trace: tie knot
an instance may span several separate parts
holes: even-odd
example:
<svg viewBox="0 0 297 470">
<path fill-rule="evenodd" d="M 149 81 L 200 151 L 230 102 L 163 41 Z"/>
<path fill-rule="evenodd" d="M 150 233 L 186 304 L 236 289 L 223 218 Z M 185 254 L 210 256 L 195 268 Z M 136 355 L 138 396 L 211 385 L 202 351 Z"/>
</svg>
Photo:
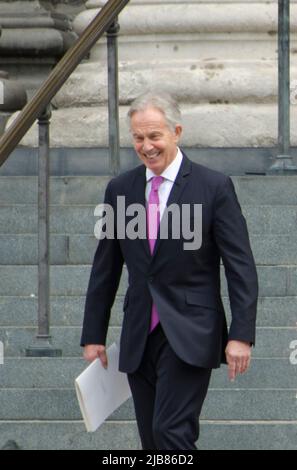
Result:
<svg viewBox="0 0 297 470">
<path fill-rule="evenodd" d="M 164 179 L 162 176 L 156 176 L 152 178 L 152 190 L 154 191 L 158 191 L 158 190 Z"/>
</svg>

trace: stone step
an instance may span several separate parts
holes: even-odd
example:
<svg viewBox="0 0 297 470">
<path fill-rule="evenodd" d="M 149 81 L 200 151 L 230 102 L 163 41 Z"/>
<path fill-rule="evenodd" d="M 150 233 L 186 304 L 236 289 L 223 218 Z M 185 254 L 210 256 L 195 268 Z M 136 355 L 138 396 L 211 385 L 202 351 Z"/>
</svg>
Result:
<svg viewBox="0 0 297 470">
<path fill-rule="evenodd" d="M 293 205 L 260 205 L 259 202 L 256 206 L 252 205 L 242 205 L 242 209 L 247 221 L 249 232 L 250 234 L 285 235 L 295 235 L 297 227 L 297 207 Z M 53 234 L 67 234 L 71 235 L 84 234 L 92 236 L 94 232 L 94 228 L 98 218 L 93 214 L 97 204 L 91 205 L 66 205 L 52 205 L 50 209 L 50 232 Z M 24 235 L 37 233 L 37 206 L 24 204 L 6 204 L 0 206 L 0 234 Z"/>
<path fill-rule="evenodd" d="M 6 421 L 0 422 L 0 447 L 4 446 L 9 440 L 15 441 L 21 449 L 28 450 L 102 450 L 106 449 L 111 450 L 128 450 L 141 449 L 135 422 L 104 423 L 100 429 L 95 433 L 87 433 L 84 424 L 80 421 L 69 421 L 65 422 L 59 421 L 46 422 Z M 101 459 L 98 455 L 98 463 Z"/>
<path fill-rule="evenodd" d="M 263 297 L 259 298 L 258 305 L 257 326 L 262 327 L 292 327 L 296 325 L 297 296 L 293 297 Z M 19 327 L 25 326 L 30 327 L 35 327 L 37 323 L 37 297 L 15 296 L 0 296 L 0 327 L 12 326 Z M 80 296 L 58 296 L 51 297 L 50 302 L 51 314 L 50 312 L 51 326 L 61 327 L 70 326 L 81 326 L 82 324 L 85 300 L 85 295 Z M 117 295 L 112 311 L 110 322 L 110 326 L 121 326 L 123 317 L 123 313 L 122 308 L 124 295 Z M 223 299 L 228 320 L 230 324 L 229 302 L 226 296 Z"/>
<path fill-rule="evenodd" d="M 278 176 L 243 176 L 232 178 L 238 195 L 239 200 L 242 205 L 254 206 L 261 205 L 296 205 L 297 201 L 297 188 L 296 186 L 297 176 L 280 177 Z"/>
<path fill-rule="evenodd" d="M 183 150 L 193 162 L 199 163 L 217 171 L 230 175 L 236 176 L 251 175 L 263 176 L 278 154 L 277 147 L 268 146 L 264 147 L 240 147 L 242 148 L 228 146 L 224 148 L 211 146 L 205 147 L 200 146 L 188 147 L 183 144 Z M 62 177 L 80 177 L 85 176 L 100 177 L 110 174 L 110 156 L 108 147 L 50 147 L 51 176 Z M 17 147 L 0 169 L 0 176 L 36 176 L 38 172 L 38 148 Z M 134 150 L 131 146 L 120 148 L 120 161 L 121 173 L 132 169 L 139 165 L 139 160 Z M 297 159 L 297 147 L 291 147 L 291 154 L 293 159 Z M 95 206 L 97 201 L 91 201 Z"/>
<path fill-rule="evenodd" d="M 4 446 L 9 440 L 15 441 L 21 449 L 32 450 L 135 450 L 141 450 L 136 423 L 132 421 L 124 422 L 105 422 L 100 429 L 94 433 L 87 433 L 83 423 L 74 421 L 63 422 L 59 421 L 46 422 L 2 421 L 0 425 L 0 447 Z M 204 450 L 296 450 L 296 421 L 274 421 L 270 422 L 256 421 L 202 421 L 199 442 L 199 449 Z M 97 461 L 101 463 L 100 454 Z"/>
<path fill-rule="evenodd" d="M 277 206 L 282 205 L 294 207 L 297 203 L 297 176 L 240 176 L 232 177 L 240 202 L 244 206 L 261 206 L 265 205 L 272 206 Z M 110 176 L 103 176 L 81 176 L 51 177 L 51 204 L 56 205 L 90 205 L 94 207 L 103 200 L 104 193 L 107 183 L 110 179 Z M 0 176 L 0 206 L 17 204 L 26 205 L 37 204 L 37 178 L 34 176 Z"/>
<path fill-rule="evenodd" d="M 25 389 L 30 388 L 54 389 L 61 388 L 73 388 L 75 379 L 88 365 L 86 361 L 81 357 L 43 358 L 4 357 L 4 365 L 1 365 L 0 384 L 0 389 L 13 388 Z M 227 367 L 223 366 L 219 369 L 214 371 L 212 377 L 210 387 L 218 389 L 273 389 L 284 389 L 297 390 L 297 366 L 290 363 L 289 356 L 281 358 L 270 357 L 264 358 L 253 358 L 250 369 L 248 373 L 237 377 L 234 383 L 231 383 L 228 378 Z"/>
<path fill-rule="evenodd" d="M 265 450 L 284 450 L 286 449 L 297 450 L 296 437 L 296 422 L 287 422 L 282 420 L 281 422 L 275 421 L 251 421 L 239 422 L 235 421 L 231 422 L 201 422 L 201 438 L 198 445 L 201 450 Z"/>
<path fill-rule="evenodd" d="M 1 367 L 0 382 L 0 388 L 20 389 L 33 388 L 44 389 L 73 388 L 75 378 L 87 367 L 87 363 L 82 357 L 44 358 L 4 357 L 4 363 Z M 288 358 L 271 358 L 261 359 L 254 357 L 248 373 L 237 377 L 234 383 L 231 383 L 228 378 L 227 367 L 223 366 L 219 369 L 214 370 L 211 379 L 210 387 L 216 389 L 285 389 L 296 390 L 297 386 L 297 382 L 296 365 L 291 364 Z"/>
<path fill-rule="evenodd" d="M 37 294 L 37 266 L 0 266 L 0 295 L 9 296 L 28 296 L 34 298 Z M 91 268 L 90 264 L 85 266 L 51 266 L 51 294 L 54 295 L 70 296 L 85 295 Z M 127 272 L 124 266 L 122 280 L 120 284 L 118 293 L 123 296 L 127 287 Z"/>
<path fill-rule="evenodd" d="M 201 419 L 208 420 L 237 420 L 241 421 L 248 420 L 278 420 L 297 421 L 296 398 L 296 390 L 246 389 L 216 389 L 210 388 L 201 413 Z M 78 421 L 82 419 L 75 391 L 72 387 L 68 389 L 0 389 L 0 402 L 6 405 L 0 408 L 0 422 L 6 420 L 33 421 L 71 420 Z M 132 399 L 130 399 L 109 417 L 107 421 L 131 421 L 136 419 Z"/>
<path fill-rule="evenodd" d="M 297 296 L 297 267 L 292 264 L 287 266 L 260 266 L 257 268 L 259 279 L 260 289 L 258 294 L 262 297 L 276 297 Z M 28 296 L 34 298 L 37 294 L 37 266 L 22 266 L 0 265 L 0 296 Z M 87 266 L 51 266 L 51 295 L 56 296 L 84 296 L 86 292 L 91 267 Z M 119 295 L 124 295 L 127 287 L 127 272 L 124 266 L 123 273 L 118 292 Z M 226 297 L 227 291 L 223 274 L 222 275 L 222 295 Z"/>
<path fill-rule="evenodd" d="M 290 347 L 293 341 L 297 340 L 296 322 L 293 327 L 258 327 L 257 331 L 256 344 L 254 351 L 254 356 L 258 358 L 289 358 L 292 351 Z M 25 349 L 29 347 L 33 342 L 37 333 L 36 328 L 30 327 L 16 327 L 0 327 L 0 339 L 4 346 L 4 357 L 16 357 L 25 355 Z M 50 333 L 53 346 L 62 350 L 64 357 L 78 357 L 82 354 L 82 350 L 80 346 L 81 327 L 63 327 L 52 327 Z M 112 343 L 120 337 L 121 327 L 110 327 L 108 334 L 108 344 Z"/>
<path fill-rule="evenodd" d="M 251 245 L 255 261 L 258 266 L 263 265 L 295 265 L 297 261 L 297 237 L 294 235 L 289 236 L 285 235 L 268 235 L 254 235 L 250 236 Z M 292 225 L 296 225 L 295 220 Z"/>
<path fill-rule="evenodd" d="M 98 241 L 93 235 L 78 235 L 74 234 L 66 235 L 54 235 L 50 239 L 50 260 L 51 264 L 60 265 L 84 265 L 91 264 L 93 260 Z M 251 243 L 257 266 L 276 265 L 297 265 L 297 237 L 295 234 L 290 236 L 286 235 L 264 235 L 251 236 Z M 34 265 L 38 263 L 38 240 L 37 235 L 27 234 L 5 234 L 0 236 L 0 265 Z"/>
<path fill-rule="evenodd" d="M 103 199 L 106 186 L 111 176 L 99 176 L 94 177 L 90 176 L 76 177 L 51 177 L 50 182 L 51 204 L 94 204 L 101 203 Z M 7 204 L 37 204 L 38 185 L 37 177 L 31 176 L 6 176 L 0 178 L 0 186 L 1 194 L 0 205 Z"/>
</svg>

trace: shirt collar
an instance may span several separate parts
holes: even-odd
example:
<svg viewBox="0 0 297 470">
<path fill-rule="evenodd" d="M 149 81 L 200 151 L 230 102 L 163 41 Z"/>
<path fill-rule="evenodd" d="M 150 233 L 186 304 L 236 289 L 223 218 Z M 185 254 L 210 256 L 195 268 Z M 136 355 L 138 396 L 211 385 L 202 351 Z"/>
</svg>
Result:
<svg viewBox="0 0 297 470">
<path fill-rule="evenodd" d="M 178 147 L 177 150 L 177 154 L 175 158 L 168 167 L 164 170 L 160 176 L 169 181 L 174 182 L 176 178 L 180 168 L 182 162 L 183 156 L 181 151 Z M 146 170 L 146 180 L 147 182 L 156 176 L 148 167 Z"/>
</svg>

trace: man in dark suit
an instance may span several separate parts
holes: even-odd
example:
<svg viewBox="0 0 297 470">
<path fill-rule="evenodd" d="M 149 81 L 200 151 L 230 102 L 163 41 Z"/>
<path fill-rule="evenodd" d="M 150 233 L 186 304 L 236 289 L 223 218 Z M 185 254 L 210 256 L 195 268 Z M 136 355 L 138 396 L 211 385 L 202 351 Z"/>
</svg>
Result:
<svg viewBox="0 0 297 470">
<path fill-rule="evenodd" d="M 138 427 L 143 449 L 182 450 L 193 450 L 199 434 L 199 416 L 207 391 L 212 369 L 227 361 L 230 380 L 248 369 L 251 356 L 251 347 L 255 341 L 255 325 L 258 288 L 256 271 L 245 222 L 230 178 L 222 174 L 190 161 L 177 145 L 182 131 L 179 107 L 169 95 L 148 93 L 135 100 L 129 111 L 130 126 L 135 150 L 143 164 L 111 180 L 106 189 L 105 201 L 114 211 L 114 236 L 101 238 L 95 256 L 87 294 L 83 330 L 81 343 L 84 348 L 84 357 L 91 361 L 98 357 L 107 368 L 105 345 L 111 310 L 120 280 L 123 263 L 128 267 L 129 285 L 125 298 L 119 369 L 127 373 L 134 403 Z M 118 202 L 124 196 L 126 209 L 138 203 L 147 213 L 145 237 L 124 236 L 118 222 L 123 220 L 123 205 Z M 221 258 L 225 269 L 233 321 L 228 334 L 220 290 L 220 262 Z M 183 229 L 186 220 L 189 224 L 193 238 L 201 231 L 200 243 L 191 244 Z M 181 218 L 178 223 L 169 209 L 174 206 Z M 125 213 L 125 227 L 131 222 L 131 210 Z M 162 238 L 163 220 L 167 227 L 167 236 Z M 202 224 L 197 209 L 202 209 Z"/>
</svg>

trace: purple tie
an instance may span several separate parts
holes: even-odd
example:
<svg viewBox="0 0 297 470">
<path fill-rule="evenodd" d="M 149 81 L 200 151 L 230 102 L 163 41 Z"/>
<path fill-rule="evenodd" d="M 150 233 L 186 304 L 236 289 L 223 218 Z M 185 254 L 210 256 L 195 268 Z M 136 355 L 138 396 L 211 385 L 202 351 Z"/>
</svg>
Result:
<svg viewBox="0 0 297 470">
<path fill-rule="evenodd" d="M 153 253 L 158 233 L 160 222 L 159 196 L 158 192 L 159 188 L 163 181 L 163 177 L 157 176 L 152 178 L 151 183 L 151 190 L 149 196 L 147 211 L 148 231 L 148 237 L 151 255 Z M 150 332 L 152 332 L 159 322 L 159 318 L 155 304 L 152 305 L 151 319 Z"/>
</svg>

